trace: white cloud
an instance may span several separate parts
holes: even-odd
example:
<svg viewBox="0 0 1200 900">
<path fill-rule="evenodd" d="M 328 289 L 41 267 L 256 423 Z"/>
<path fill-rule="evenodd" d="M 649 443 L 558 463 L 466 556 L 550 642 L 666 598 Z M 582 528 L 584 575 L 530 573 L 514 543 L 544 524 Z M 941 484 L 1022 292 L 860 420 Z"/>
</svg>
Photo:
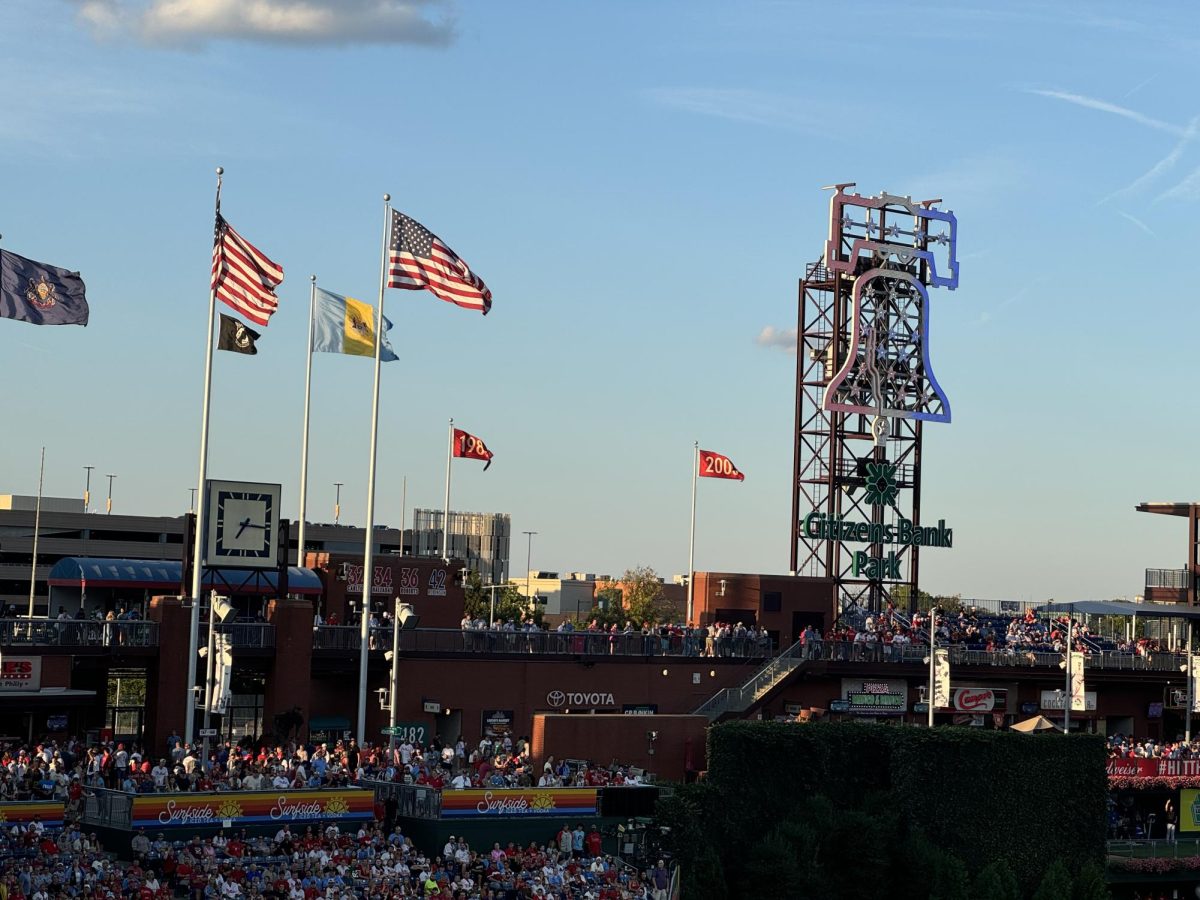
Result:
<svg viewBox="0 0 1200 900">
<path fill-rule="evenodd" d="M 306 44 L 391 43 L 445 45 L 454 37 L 453 23 L 448 16 L 430 17 L 429 11 L 446 9 L 447 0 L 77 0 L 78 18 L 100 36 L 111 37 L 131 33 L 148 42 L 162 44 L 186 44 L 217 40 L 230 40 Z"/>
<path fill-rule="evenodd" d="M 1118 214 L 1133 224 L 1141 230 L 1152 237 L 1157 238 L 1156 233 L 1142 221 L 1131 214 L 1118 210 Z"/>
<path fill-rule="evenodd" d="M 1125 118 L 1147 127 L 1182 137 L 1188 132 L 1185 128 L 1147 116 L 1134 110 L 1084 95 L 1055 90 L 1035 89 L 1027 89 L 1027 93 L 1059 100 L 1090 109 L 1108 113 Z"/>
<path fill-rule="evenodd" d="M 786 128 L 792 130 L 817 132 L 823 124 L 797 99 L 789 96 L 753 90 L 713 88 L 653 88 L 644 92 L 644 96 L 657 104 L 694 113 L 740 122 Z"/>
<path fill-rule="evenodd" d="M 1098 201 L 1097 206 L 1117 196 L 1135 193 L 1158 178 L 1162 174 L 1172 169 L 1181 157 L 1187 145 L 1195 139 L 1200 122 L 1200 118 L 1194 118 L 1189 124 L 1186 131 L 1169 153 L 1148 170 L 1128 185 L 1110 194 Z"/>
<path fill-rule="evenodd" d="M 755 343 L 760 346 L 779 349 L 791 354 L 795 354 L 797 349 L 797 332 L 796 328 L 784 329 L 778 329 L 769 325 L 764 327 L 755 339 Z"/>
</svg>

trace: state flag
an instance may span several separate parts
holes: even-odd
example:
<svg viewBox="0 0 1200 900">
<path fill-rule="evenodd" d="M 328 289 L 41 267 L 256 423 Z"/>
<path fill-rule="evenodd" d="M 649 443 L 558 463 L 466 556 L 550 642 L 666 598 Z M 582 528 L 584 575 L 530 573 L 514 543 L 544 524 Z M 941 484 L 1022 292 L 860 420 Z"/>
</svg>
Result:
<svg viewBox="0 0 1200 900">
<path fill-rule="evenodd" d="M 15 319 L 38 325 L 58 325 L 75 324 L 87 326 L 89 318 L 89 309 L 85 296 L 85 285 L 79 273 L 35 261 L 5 250 L 0 250 L 0 317 Z"/>
</svg>

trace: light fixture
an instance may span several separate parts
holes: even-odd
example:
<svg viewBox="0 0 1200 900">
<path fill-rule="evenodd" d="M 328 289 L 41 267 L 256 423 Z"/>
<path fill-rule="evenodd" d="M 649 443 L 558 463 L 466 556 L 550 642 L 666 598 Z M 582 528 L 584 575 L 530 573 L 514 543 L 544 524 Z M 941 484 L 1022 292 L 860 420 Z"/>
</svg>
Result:
<svg viewBox="0 0 1200 900">
<path fill-rule="evenodd" d="M 662 669 L 662 674 L 664 677 L 669 675 L 668 674 L 669 670 L 667 668 L 663 668 L 665 669 Z"/>
<path fill-rule="evenodd" d="M 415 613 L 413 605 L 409 603 L 398 603 L 396 607 L 396 618 L 401 630 L 411 630 L 417 628 L 421 617 Z"/>
<path fill-rule="evenodd" d="M 236 610 L 230 602 L 228 597 L 217 595 L 212 598 L 213 612 L 214 617 L 218 623 L 222 624 L 226 622 L 236 614 Z"/>
<path fill-rule="evenodd" d="M 384 658 L 386 662 L 391 662 L 393 658 L 393 653 L 390 649 L 384 652 Z"/>
<path fill-rule="evenodd" d="M 711 677 L 715 677 L 716 673 L 715 669 L 709 671 L 710 678 Z"/>
</svg>

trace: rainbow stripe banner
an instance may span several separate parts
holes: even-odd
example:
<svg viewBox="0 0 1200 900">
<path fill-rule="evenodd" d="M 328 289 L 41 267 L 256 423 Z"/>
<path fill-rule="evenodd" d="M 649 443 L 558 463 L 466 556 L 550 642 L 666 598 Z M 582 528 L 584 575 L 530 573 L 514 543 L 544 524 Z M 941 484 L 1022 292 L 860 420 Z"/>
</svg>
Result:
<svg viewBox="0 0 1200 900">
<path fill-rule="evenodd" d="M 374 815 L 374 792 L 350 789 L 301 791 L 235 792 L 197 795 L 183 794 L 138 795 L 133 800 L 132 827 L 154 829 L 203 826 L 229 827 L 259 824 L 312 824 L 320 822 L 370 820 Z"/>
<path fill-rule="evenodd" d="M 443 790 L 441 796 L 442 818 L 455 818 L 485 816 L 507 817 L 548 816 L 595 816 L 597 809 L 597 790 L 593 788 L 581 789 L 529 788 L 525 789 L 489 789 Z"/>
<path fill-rule="evenodd" d="M 59 801 L 45 801 L 0 802 L 0 826 L 31 822 L 35 816 L 39 817 L 42 824 L 46 826 L 59 827 L 64 823 L 64 804 Z"/>
</svg>

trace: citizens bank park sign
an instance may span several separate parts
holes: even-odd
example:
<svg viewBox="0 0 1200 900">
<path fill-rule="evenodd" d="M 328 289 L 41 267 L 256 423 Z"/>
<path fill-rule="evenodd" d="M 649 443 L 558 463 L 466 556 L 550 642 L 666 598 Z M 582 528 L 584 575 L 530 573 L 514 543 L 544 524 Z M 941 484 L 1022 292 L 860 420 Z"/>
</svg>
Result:
<svg viewBox="0 0 1200 900">
<path fill-rule="evenodd" d="M 239 792 L 199 795 L 169 795 L 135 796 L 130 824 L 136 828 L 194 827 L 199 826 L 228 827 L 261 824 L 310 824 L 329 821 L 367 821 L 374 816 L 374 792 L 358 790 L 313 790 L 282 793 Z"/>
</svg>

